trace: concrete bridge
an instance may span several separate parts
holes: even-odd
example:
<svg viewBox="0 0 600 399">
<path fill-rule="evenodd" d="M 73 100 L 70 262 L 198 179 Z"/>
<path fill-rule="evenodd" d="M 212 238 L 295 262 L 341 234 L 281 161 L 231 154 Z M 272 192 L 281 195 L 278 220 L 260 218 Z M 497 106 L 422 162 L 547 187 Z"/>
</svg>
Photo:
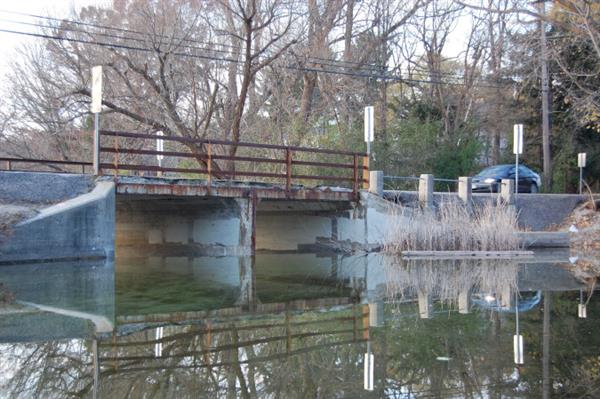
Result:
<svg viewBox="0 0 600 399">
<path fill-rule="evenodd" d="M 143 253 L 159 253 L 191 255 L 251 255 L 256 250 L 291 251 L 324 248 L 343 250 L 374 247 L 381 242 L 385 231 L 378 227 L 399 207 L 365 191 L 354 193 L 352 189 L 321 187 L 307 189 L 301 186 L 289 188 L 253 183 L 211 181 L 197 180 L 131 176 L 106 177 L 13 171 L 0 173 L 0 202 L 28 204 L 33 198 L 46 202 L 55 202 L 67 196 L 76 196 L 40 210 L 35 216 L 16 225 L 0 245 L 0 262 L 7 263 L 21 261 L 107 256 L 113 257 L 115 249 Z"/>
<path fill-rule="evenodd" d="M 110 131 L 100 131 L 94 146 L 94 163 L 27 159 L 1 158 L 12 172 L 1 172 L 0 201 L 19 203 L 33 198 L 43 202 L 57 199 L 53 193 L 67 191 L 70 186 L 94 188 L 91 192 L 72 190 L 79 196 L 42 210 L 37 216 L 18 225 L 12 233 L 11 239 L 0 245 L 0 262 L 55 257 L 113 255 L 116 231 L 116 246 L 144 251 L 181 251 L 197 255 L 250 255 L 257 249 L 272 250 L 297 250 L 299 246 L 338 243 L 367 246 L 377 240 L 367 238 L 365 221 L 370 208 L 381 214 L 389 210 L 370 204 L 377 201 L 361 190 L 368 187 L 369 178 L 368 157 L 362 153 L 292 146 L 159 136 L 147 134 Z M 94 172 L 94 177 L 83 174 L 75 176 L 18 172 L 13 170 L 32 166 L 64 169 L 75 172 Z"/>
<path fill-rule="evenodd" d="M 359 191 L 357 198 L 351 189 L 322 187 L 309 189 L 294 187 L 290 190 L 272 185 L 213 181 L 210 186 L 204 181 L 166 178 L 127 176 L 93 178 L 89 175 L 19 172 L 0 172 L 0 202 L 27 204 L 37 201 L 58 203 L 42 209 L 33 217 L 18 224 L 0 240 L 0 264 L 33 260 L 102 257 L 114 257 L 115 250 L 128 254 L 153 254 L 199 256 L 251 255 L 256 251 L 346 251 L 375 249 L 381 245 L 391 223 L 401 219 L 402 206 L 366 191 Z M 533 195 L 522 200 L 520 211 L 521 225 L 528 218 L 538 224 L 542 220 L 557 223 L 578 203 L 573 198 L 551 197 L 538 202 Z M 549 203 L 561 212 L 547 212 Z"/>
<path fill-rule="evenodd" d="M 0 172 L 0 203 L 55 203 L 14 227 L 0 242 L 0 263 L 56 258 L 114 256 L 114 250 L 127 252 L 202 255 L 252 255 L 257 250 L 275 251 L 322 250 L 351 251 L 355 249 L 369 250 L 380 246 L 393 217 L 400 218 L 403 211 L 396 201 L 409 208 L 414 203 L 429 206 L 444 195 L 433 191 L 433 177 L 422 179 L 426 184 L 417 193 L 384 193 L 380 175 L 370 172 L 367 154 L 343 151 L 264 144 L 160 136 L 167 146 L 155 146 L 157 135 L 109 131 L 100 131 L 94 163 L 27 159 L 1 158 L 12 171 Z M 519 197 L 516 203 L 522 228 L 538 230 L 561 221 L 582 198 L 578 196 L 560 197 L 528 195 Z M 53 167 L 87 174 L 62 174 L 13 171 L 20 167 Z M 458 197 L 468 203 L 494 200 L 489 196 L 474 196 L 459 183 Z M 394 201 L 384 200 L 392 194 Z M 370 173 L 379 178 L 371 180 Z"/>
</svg>

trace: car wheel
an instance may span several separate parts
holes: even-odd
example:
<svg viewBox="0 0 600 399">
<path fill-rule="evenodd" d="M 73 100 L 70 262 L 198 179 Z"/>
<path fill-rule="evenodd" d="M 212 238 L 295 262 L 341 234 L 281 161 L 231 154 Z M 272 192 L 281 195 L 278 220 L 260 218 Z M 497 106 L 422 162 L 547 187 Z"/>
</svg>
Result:
<svg viewBox="0 0 600 399">
<path fill-rule="evenodd" d="M 530 193 L 538 193 L 539 191 L 539 189 L 537 185 L 538 184 L 532 183 L 530 189 Z"/>
</svg>

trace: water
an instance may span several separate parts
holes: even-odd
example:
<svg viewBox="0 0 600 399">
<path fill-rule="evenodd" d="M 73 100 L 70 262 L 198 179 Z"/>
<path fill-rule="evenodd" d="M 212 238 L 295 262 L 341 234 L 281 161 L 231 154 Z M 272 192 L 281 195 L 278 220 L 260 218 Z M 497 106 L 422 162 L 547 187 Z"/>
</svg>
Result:
<svg viewBox="0 0 600 399">
<path fill-rule="evenodd" d="M 567 397 L 600 397 L 600 301 L 588 292 L 594 278 L 586 285 L 572 276 L 563 265 L 537 259 L 534 263 L 454 261 L 401 261 L 380 256 L 319 256 L 312 254 L 261 254 L 253 258 L 120 258 L 115 262 L 59 263 L 0 267 L 0 280 L 14 292 L 18 300 L 49 307 L 44 312 L 27 307 L 0 307 L 0 397 L 59 397 L 276 398 Z M 519 332 L 524 342 L 524 364 L 515 366 L 513 346 L 517 314 Z M 578 304 L 586 303 L 587 318 L 578 318 Z M 111 324 L 110 331 L 94 332 L 104 321 Z"/>
</svg>

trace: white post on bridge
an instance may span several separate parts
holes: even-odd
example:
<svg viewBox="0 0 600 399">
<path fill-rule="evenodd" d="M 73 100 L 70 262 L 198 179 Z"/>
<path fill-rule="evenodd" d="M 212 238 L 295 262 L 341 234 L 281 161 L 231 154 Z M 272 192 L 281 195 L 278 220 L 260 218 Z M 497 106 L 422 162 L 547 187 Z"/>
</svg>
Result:
<svg viewBox="0 0 600 399">
<path fill-rule="evenodd" d="M 92 69 L 92 82 L 91 94 L 92 98 L 91 105 L 91 111 L 94 115 L 94 134 L 93 163 L 94 175 L 100 175 L 100 169 L 99 150 L 100 146 L 99 123 L 100 125 L 99 117 L 102 107 L 102 66 L 94 66 Z"/>
<path fill-rule="evenodd" d="M 374 141 L 374 106 L 366 106 L 364 110 L 364 139 L 367 144 L 367 153 L 370 157 L 370 143 Z"/>
<path fill-rule="evenodd" d="M 523 124 L 515 124 L 514 128 L 513 152 L 515 155 L 515 199 L 518 194 L 519 186 L 519 154 L 522 154 L 523 150 Z"/>
<path fill-rule="evenodd" d="M 161 137 L 165 134 L 161 131 L 157 131 L 156 133 L 157 137 L 156 142 L 156 151 L 159 152 L 156 156 L 157 157 L 158 167 L 162 169 L 162 160 L 164 159 L 164 155 L 162 153 L 164 150 L 164 141 Z M 159 170 L 157 173 L 158 176 L 162 176 L 162 170 Z"/>
</svg>

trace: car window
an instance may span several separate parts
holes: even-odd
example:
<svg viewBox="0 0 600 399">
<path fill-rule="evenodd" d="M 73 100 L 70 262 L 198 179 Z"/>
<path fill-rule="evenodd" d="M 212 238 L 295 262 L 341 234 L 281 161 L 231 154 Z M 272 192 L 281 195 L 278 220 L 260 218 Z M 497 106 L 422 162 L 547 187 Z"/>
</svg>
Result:
<svg viewBox="0 0 600 399">
<path fill-rule="evenodd" d="M 510 167 L 506 165 L 495 165 L 497 166 L 492 166 L 484 169 L 476 175 L 479 177 L 500 177 L 505 176 L 507 175 L 507 171 Z M 514 169 L 514 167 L 511 168 Z"/>
<path fill-rule="evenodd" d="M 519 174 L 524 177 L 530 177 L 533 175 L 530 169 L 527 169 L 529 168 L 523 166 L 519 166 Z"/>
</svg>

